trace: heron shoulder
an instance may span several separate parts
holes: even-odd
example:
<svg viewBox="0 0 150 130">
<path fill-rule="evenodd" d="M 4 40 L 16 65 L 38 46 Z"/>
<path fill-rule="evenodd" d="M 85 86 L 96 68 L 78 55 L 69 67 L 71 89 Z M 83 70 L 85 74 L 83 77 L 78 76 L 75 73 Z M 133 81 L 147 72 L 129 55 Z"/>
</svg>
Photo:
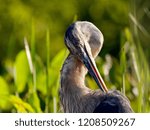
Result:
<svg viewBox="0 0 150 130">
<path fill-rule="evenodd" d="M 116 91 L 109 91 L 111 92 L 104 94 L 106 95 L 102 95 L 99 101 L 99 103 L 93 112 L 96 113 L 129 113 L 133 112 L 132 107 L 131 109 L 130 103 L 126 96 L 124 95 L 120 92 L 115 90 Z"/>
</svg>

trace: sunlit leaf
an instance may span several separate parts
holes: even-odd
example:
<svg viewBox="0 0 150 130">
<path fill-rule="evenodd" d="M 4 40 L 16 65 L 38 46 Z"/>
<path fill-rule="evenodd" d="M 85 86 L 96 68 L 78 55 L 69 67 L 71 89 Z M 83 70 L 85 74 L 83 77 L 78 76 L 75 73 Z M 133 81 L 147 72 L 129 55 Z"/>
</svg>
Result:
<svg viewBox="0 0 150 130">
<path fill-rule="evenodd" d="M 37 77 L 35 78 L 37 78 L 36 83 L 37 90 L 39 91 L 44 95 L 48 94 L 47 93 L 46 84 L 46 74 L 42 71 L 41 71 L 37 73 Z"/>
<path fill-rule="evenodd" d="M 21 51 L 17 56 L 15 62 L 15 85 L 16 83 L 17 90 L 19 93 L 23 92 L 25 88 L 25 86 L 27 82 L 30 71 L 29 70 L 29 66 L 27 58 L 26 53 L 25 51 Z"/>
<path fill-rule="evenodd" d="M 67 54 L 67 53 L 66 49 L 63 49 L 57 54 L 56 55 L 53 59 L 52 58 L 51 65 L 52 68 L 56 68 L 60 69 L 65 58 Z"/>
<path fill-rule="evenodd" d="M 65 56 L 66 58 L 68 51 L 67 53 L 66 49 L 61 50 L 53 59 L 52 59 L 50 68 L 49 69 L 50 83 L 49 81 L 50 85 L 51 86 L 55 86 L 55 90 L 57 91 L 56 87 L 57 89 L 58 87 L 57 86 L 59 85 L 57 85 L 59 78 L 58 80 L 60 73 L 60 72 L 64 59 L 65 61 Z"/>
<path fill-rule="evenodd" d="M 5 80 L 0 76 L 0 109 L 2 110 L 6 110 L 10 108 L 10 104 L 8 100 L 9 92 L 9 88 Z"/>
<path fill-rule="evenodd" d="M 36 112 L 42 112 L 40 106 L 40 101 L 38 96 L 36 92 L 34 92 L 30 95 L 29 102 L 32 107 L 33 107 Z"/>
<path fill-rule="evenodd" d="M 0 76 L 0 95 L 8 95 L 9 93 L 9 88 L 5 80 Z"/>
<path fill-rule="evenodd" d="M 10 99 L 10 101 L 14 106 L 17 110 L 19 112 L 35 112 L 33 108 L 32 108 L 30 104 L 24 101 L 20 98 L 16 96 L 12 95 L 11 94 L 9 101 Z"/>
</svg>

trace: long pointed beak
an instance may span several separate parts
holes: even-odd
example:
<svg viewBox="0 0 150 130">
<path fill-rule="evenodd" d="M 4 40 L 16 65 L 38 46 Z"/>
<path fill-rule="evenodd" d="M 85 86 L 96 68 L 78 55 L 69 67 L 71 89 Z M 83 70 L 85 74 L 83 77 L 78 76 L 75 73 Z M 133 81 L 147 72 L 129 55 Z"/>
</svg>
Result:
<svg viewBox="0 0 150 130">
<path fill-rule="evenodd" d="M 106 93 L 108 92 L 108 90 L 99 72 L 96 66 L 94 59 L 90 57 L 86 48 L 85 46 L 84 49 L 85 53 L 83 61 L 85 65 L 88 70 L 88 71 L 90 74 L 94 79 L 101 90 Z"/>
</svg>

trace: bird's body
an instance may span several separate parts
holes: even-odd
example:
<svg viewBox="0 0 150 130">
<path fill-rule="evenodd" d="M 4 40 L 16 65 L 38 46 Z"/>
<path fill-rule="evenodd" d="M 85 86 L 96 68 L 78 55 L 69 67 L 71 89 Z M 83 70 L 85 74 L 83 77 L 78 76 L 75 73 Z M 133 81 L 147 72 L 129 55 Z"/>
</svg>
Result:
<svg viewBox="0 0 150 130">
<path fill-rule="evenodd" d="M 75 113 L 80 113 L 105 112 L 132 112 L 128 99 L 118 91 L 108 91 L 105 84 L 97 70 L 96 65 L 94 61 L 94 59 L 98 54 L 101 49 L 103 42 L 103 36 L 102 34 L 97 27 L 92 24 L 93 23 L 82 21 L 84 22 L 76 22 L 69 27 L 66 32 L 65 39 L 66 46 L 67 46 L 70 52 L 69 56 L 66 59 L 63 65 L 61 72 L 61 81 L 60 96 L 61 102 L 63 109 L 64 112 Z M 87 87 L 86 86 L 84 82 L 85 80 L 85 76 L 87 73 L 87 67 L 89 72 L 95 80 L 98 85 L 101 88 L 98 90 L 92 90 Z"/>
</svg>

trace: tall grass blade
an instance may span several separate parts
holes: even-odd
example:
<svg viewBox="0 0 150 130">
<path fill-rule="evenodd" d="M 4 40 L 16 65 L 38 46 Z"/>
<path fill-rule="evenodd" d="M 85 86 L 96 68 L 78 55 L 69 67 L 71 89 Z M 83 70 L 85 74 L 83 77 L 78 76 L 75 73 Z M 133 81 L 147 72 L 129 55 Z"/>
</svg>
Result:
<svg viewBox="0 0 150 130">
<path fill-rule="evenodd" d="M 36 90 L 36 71 L 35 66 L 32 59 L 31 53 L 29 47 L 28 41 L 27 41 L 26 37 L 24 37 L 24 41 L 25 49 L 28 61 L 31 74 L 32 74 L 33 80 L 33 92 L 37 91 Z"/>
<path fill-rule="evenodd" d="M 45 111 L 48 112 L 50 112 L 49 106 L 50 100 L 50 96 L 49 87 L 50 89 L 49 84 L 49 67 L 50 53 L 50 35 L 49 28 L 46 33 L 46 86 L 47 92 L 46 103 L 46 107 Z"/>
<path fill-rule="evenodd" d="M 53 100 L 53 112 L 56 113 L 57 111 L 57 99 L 54 95 Z"/>
<path fill-rule="evenodd" d="M 33 70 L 34 70 L 32 59 L 30 51 L 28 42 L 26 38 L 27 37 L 24 37 L 24 41 L 25 49 L 28 61 L 31 74 L 33 74 Z"/>
<path fill-rule="evenodd" d="M 34 64 L 35 60 L 35 29 L 34 20 L 32 18 L 31 31 L 31 54 L 33 62 Z"/>
</svg>

